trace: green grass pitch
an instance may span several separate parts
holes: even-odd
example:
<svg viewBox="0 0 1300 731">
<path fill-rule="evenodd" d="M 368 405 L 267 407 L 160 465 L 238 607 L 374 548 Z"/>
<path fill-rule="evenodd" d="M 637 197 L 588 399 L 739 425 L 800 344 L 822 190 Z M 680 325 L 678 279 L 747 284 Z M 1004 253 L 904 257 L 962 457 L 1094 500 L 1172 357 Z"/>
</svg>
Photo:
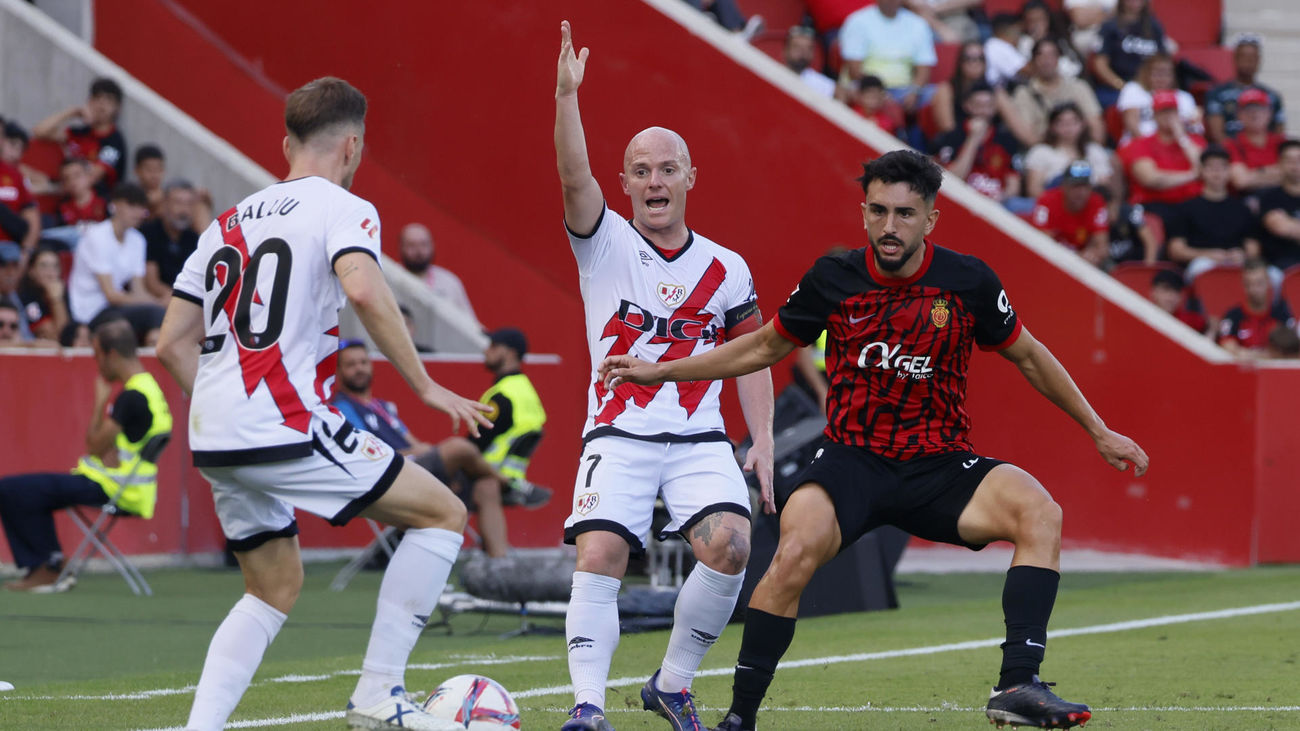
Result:
<svg viewBox="0 0 1300 731">
<path fill-rule="evenodd" d="M 1089 703 L 1096 713 L 1088 729 L 1300 729 L 1300 566 L 1202 573 L 1065 574 L 1056 608 L 1044 675 L 1066 699 Z M 0 596 L 0 677 L 17 688 L 0 696 L 0 729 L 162 729 L 182 726 L 210 635 L 243 589 L 238 573 L 217 570 L 151 571 L 155 597 L 135 598 L 115 575 L 88 576 L 69 594 Z M 999 662 L 1001 574 L 919 575 L 899 576 L 900 610 L 803 620 L 786 660 L 806 663 L 779 671 L 760 718 L 760 729 L 770 730 L 939 729 L 989 728 L 981 710 Z M 341 594 L 326 588 L 338 564 L 309 565 L 302 597 L 230 722 L 237 728 L 340 729 L 343 707 L 355 681 L 373 611 L 379 573 L 363 573 Z M 567 691 L 552 690 L 568 683 L 563 637 L 541 635 L 501 640 L 498 635 L 518 625 L 512 617 L 465 614 L 451 619 L 451 636 L 431 628 L 414 652 L 407 685 L 427 691 L 454 673 L 475 672 L 493 677 L 515 693 L 523 710 L 523 729 L 557 729 L 571 700 Z M 607 709 L 618 731 L 667 728 L 667 723 L 639 709 L 638 687 L 662 659 L 666 632 L 624 635 L 613 663 Z M 707 658 L 695 689 L 705 723 L 716 723 L 730 698 L 730 668 L 739 646 L 740 627 L 733 624 Z M 1240 614 L 1227 611 L 1267 605 L 1269 610 Z M 1163 618 L 1153 626 L 1117 624 Z"/>
</svg>

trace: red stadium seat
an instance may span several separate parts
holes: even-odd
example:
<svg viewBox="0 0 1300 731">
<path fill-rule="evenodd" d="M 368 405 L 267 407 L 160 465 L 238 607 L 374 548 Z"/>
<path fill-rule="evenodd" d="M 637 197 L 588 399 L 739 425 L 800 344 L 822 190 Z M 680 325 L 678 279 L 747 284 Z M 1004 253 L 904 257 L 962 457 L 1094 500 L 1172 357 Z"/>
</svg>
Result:
<svg viewBox="0 0 1300 731">
<path fill-rule="evenodd" d="M 807 11 L 802 0 L 745 0 L 740 4 L 746 15 L 762 15 L 767 30 L 764 35 L 777 35 L 783 39 L 790 26 L 801 24 Z"/>
<path fill-rule="evenodd" d="M 938 84 L 949 79 L 954 69 L 962 44 L 952 43 L 936 43 L 935 48 L 937 59 L 936 65 L 933 69 L 929 79 L 930 83 Z"/>
<path fill-rule="evenodd" d="M 839 76 L 843 60 L 840 50 L 840 45 L 838 35 L 832 42 L 828 50 L 828 55 L 827 66 L 833 77 Z"/>
<path fill-rule="evenodd" d="M 1212 76 L 1215 83 L 1227 81 L 1233 78 L 1235 74 L 1232 49 L 1216 45 L 1211 46 L 1191 47 L 1180 49 L 1178 57 L 1202 69 Z"/>
<path fill-rule="evenodd" d="M 1144 224 L 1154 237 L 1158 247 L 1163 247 L 1166 240 L 1166 235 L 1165 224 L 1162 218 L 1154 213 L 1150 212 L 1144 212 Z"/>
<path fill-rule="evenodd" d="M 1300 265 L 1296 265 L 1285 270 L 1281 288 L 1281 293 L 1282 297 L 1291 307 L 1293 312 L 1300 307 Z"/>
<path fill-rule="evenodd" d="M 1242 268 L 1237 266 L 1218 266 L 1197 276 L 1193 283 L 1193 289 L 1203 305 L 1205 314 L 1215 319 L 1222 318 L 1229 308 L 1240 303 L 1244 297 L 1242 282 Z"/>
<path fill-rule="evenodd" d="M 771 37 L 765 34 L 763 36 L 754 40 L 752 44 L 753 46 L 778 62 L 783 63 L 784 38 L 780 37 Z"/>
<path fill-rule="evenodd" d="M 1124 123 L 1122 112 L 1115 106 L 1111 106 L 1104 109 L 1104 121 L 1107 133 L 1113 142 L 1117 142 L 1123 137 L 1124 131 Z"/>
<path fill-rule="evenodd" d="M 1176 40 L 1179 45 L 1186 47 L 1211 45 L 1220 42 L 1223 12 L 1222 0 L 1151 0 L 1150 7 L 1162 24 L 1168 36 Z"/>
<path fill-rule="evenodd" d="M 1143 262 L 1125 262 L 1115 266 L 1110 272 L 1113 278 L 1146 298 L 1150 291 L 1152 280 L 1157 272 L 1165 270 L 1179 272 L 1178 268 L 1171 263 L 1163 262 L 1152 264 L 1147 264 Z"/>
<path fill-rule="evenodd" d="M 62 147 L 56 143 L 45 140 L 33 139 L 22 159 L 23 163 L 39 170 L 52 178 L 58 179 L 59 171 L 63 157 Z"/>
</svg>

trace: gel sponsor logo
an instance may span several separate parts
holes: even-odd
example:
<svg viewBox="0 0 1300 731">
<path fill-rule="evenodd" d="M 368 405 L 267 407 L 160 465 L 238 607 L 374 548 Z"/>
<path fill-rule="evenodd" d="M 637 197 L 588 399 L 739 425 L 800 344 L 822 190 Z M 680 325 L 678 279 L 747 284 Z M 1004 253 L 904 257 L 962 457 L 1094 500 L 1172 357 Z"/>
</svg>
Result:
<svg viewBox="0 0 1300 731">
<path fill-rule="evenodd" d="M 858 361 L 858 367 L 865 369 L 873 367 L 896 372 L 899 378 L 926 379 L 932 377 L 931 356 L 900 354 L 901 346 L 878 341 L 869 344 L 862 349 Z"/>
</svg>

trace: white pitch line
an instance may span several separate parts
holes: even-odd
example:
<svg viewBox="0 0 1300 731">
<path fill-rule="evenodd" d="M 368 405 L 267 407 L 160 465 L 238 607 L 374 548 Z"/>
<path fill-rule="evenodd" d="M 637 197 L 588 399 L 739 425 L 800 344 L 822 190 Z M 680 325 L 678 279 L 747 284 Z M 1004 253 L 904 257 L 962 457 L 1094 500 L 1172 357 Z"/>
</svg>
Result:
<svg viewBox="0 0 1300 731">
<path fill-rule="evenodd" d="M 812 706 L 762 707 L 761 712 L 805 712 L 850 713 L 874 712 L 883 713 L 933 713 L 956 712 L 964 713 L 984 710 L 984 706 L 973 707 L 954 704 L 946 704 L 939 706 Z M 1300 706 L 1167 706 L 1163 707 L 1092 707 L 1093 712 L 1183 712 L 1194 713 L 1215 712 L 1300 712 Z M 527 709 L 565 714 L 570 709 L 566 707 L 532 708 Z M 726 712 L 729 707 L 718 707 L 696 706 L 698 712 Z M 609 715 L 624 713 L 639 714 L 639 710 L 613 708 L 605 713 Z"/>
<path fill-rule="evenodd" d="M 1108 633 L 1200 621 L 1296 610 L 1300 609 L 1300 601 L 1250 606 L 1223 610 L 1157 617 L 1145 619 L 1052 631 L 1048 633 L 1049 639 L 1081 635 Z M 998 646 L 1005 638 L 986 639 L 912 648 L 787 661 L 781 662 L 777 669 L 785 669 L 933 654 Z M 511 694 L 517 699 L 573 692 L 571 684 L 525 690 Z M 644 677 L 628 677 L 609 680 L 606 687 L 619 687 L 638 686 L 645 682 Z M 696 672 L 697 678 L 731 674 L 734 668 L 712 668 Z"/>
</svg>

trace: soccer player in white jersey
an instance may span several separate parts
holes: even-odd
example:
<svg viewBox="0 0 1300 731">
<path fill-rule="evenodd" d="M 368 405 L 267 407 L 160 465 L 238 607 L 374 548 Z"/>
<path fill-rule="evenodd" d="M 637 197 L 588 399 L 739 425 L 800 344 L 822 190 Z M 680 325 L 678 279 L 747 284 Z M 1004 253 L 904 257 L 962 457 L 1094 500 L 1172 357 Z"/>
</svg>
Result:
<svg viewBox="0 0 1300 731">
<path fill-rule="evenodd" d="M 462 727 L 426 714 L 403 690 L 406 661 L 443 588 L 462 541 L 466 512 L 460 500 L 432 475 L 408 462 L 373 435 L 353 428 L 326 402 L 336 363 L 339 307 L 349 301 L 378 346 L 424 403 L 451 414 L 454 430 L 463 420 L 475 434 L 486 407 L 452 393 L 429 378 L 411 342 L 399 310 L 378 266 L 380 221 L 373 205 L 347 191 L 362 157 L 366 97 L 344 81 L 326 77 L 293 91 L 286 101 L 284 151 L 290 166 L 286 179 L 252 195 L 220 215 L 204 233 L 176 281 L 157 348 L 159 358 L 192 398 L 188 434 L 196 465 L 211 484 L 218 518 L 244 575 L 246 591 L 214 633 L 186 728 L 222 729 L 299 594 L 303 579 L 293 508 L 318 514 L 338 526 L 359 515 L 406 529 L 405 535 L 385 572 L 360 679 L 348 703 L 347 721 L 352 728 L 399 728 L 445 731 Z"/>
<path fill-rule="evenodd" d="M 576 702 L 562 731 L 611 731 L 603 710 L 610 661 L 619 638 L 617 596 L 631 551 L 642 551 L 660 492 L 672 520 L 657 537 L 676 532 L 686 536 L 698 561 L 682 588 L 675 606 L 674 625 L 663 661 L 641 692 L 644 707 L 666 718 L 677 731 L 701 729 L 689 689 L 702 658 L 724 629 L 739 596 L 750 547 L 749 493 L 726 436 L 718 404 L 721 381 L 704 381 L 653 388 L 605 389 L 594 369 L 607 355 L 638 354 L 648 360 L 674 360 L 705 351 L 761 326 L 752 278 L 742 257 L 688 229 L 684 220 L 686 196 L 697 178 L 684 139 L 670 130 L 653 127 L 636 134 L 627 147 L 620 179 L 633 207 L 633 220 L 621 219 L 608 208 L 590 168 L 577 98 L 589 50 L 575 55 L 568 22 L 564 20 L 557 74 L 555 143 L 568 233 L 579 271 L 592 366 L 589 407 L 572 513 L 565 524 L 565 541 L 577 544 L 578 558 L 566 620 L 569 665 Z M 757 471 L 765 511 L 772 512 L 772 383 L 766 369 L 737 380 L 741 405 L 753 440 L 744 469 Z"/>
</svg>

